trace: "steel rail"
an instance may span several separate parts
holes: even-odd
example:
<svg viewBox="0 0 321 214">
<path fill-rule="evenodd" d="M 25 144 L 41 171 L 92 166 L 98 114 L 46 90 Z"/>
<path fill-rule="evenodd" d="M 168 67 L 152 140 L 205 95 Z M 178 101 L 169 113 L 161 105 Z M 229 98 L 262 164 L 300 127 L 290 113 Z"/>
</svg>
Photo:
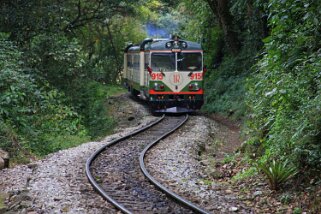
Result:
<svg viewBox="0 0 321 214">
<path fill-rule="evenodd" d="M 188 119 L 188 115 L 186 115 L 186 117 L 184 121 L 183 121 L 177 126 L 172 130 L 166 133 L 158 139 L 151 143 L 144 149 L 139 158 L 140 166 L 141 170 L 147 179 L 157 187 L 161 191 L 173 198 L 180 203 L 181 203 L 198 213 L 207 214 L 209 213 L 195 205 L 191 202 L 183 198 L 175 193 L 171 191 L 161 184 L 152 176 L 150 174 L 146 168 L 144 161 L 144 159 L 148 150 L 149 150 L 157 144 L 163 139 L 167 137 L 167 136 L 171 134 L 184 124 Z"/>
<path fill-rule="evenodd" d="M 105 199 L 111 203 L 120 210 L 124 213 L 131 214 L 132 212 L 127 209 L 123 205 L 119 203 L 115 200 L 108 194 L 105 191 L 96 181 L 90 171 L 90 167 L 95 159 L 106 149 L 119 142 L 123 141 L 140 133 L 154 126 L 162 121 L 165 117 L 164 114 L 161 118 L 154 122 L 131 133 L 120 138 L 116 139 L 105 145 L 99 149 L 89 157 L 86 163 L 86 175 L 89 181 L 95 190 Z M 208 213 L 195 205 L 189 201 L 179 196 L 173 192 L 169 190 L 152 177 L 147 170 L 144 163 L 144 158 L 147 151 L 157 144 L 157 143 L 171 134 L 184 124 L 188 120 L 188 116 L 187 114 L 182 122 L 181 122 L 172 129 L 161 136 L 148 145 L 140 155 L 139 160 L 141 170 L 147 179 L 161 191 L 178 202 L 184 205 L 190 209 L 198 213 L 206 214 Z"/>
<path fill-rule="evenodd" d="M 132 213 L 128 210 L 122 205 L 116 201 L 104 191 L 102 187 L 96 182 L 91 172 L 90 171 L 90 167 L 92 163 L 99 155 L 101 153 L 107 148 L 117 143 L 127 139 L 136 135 L 154 126 L 162 121 L 165 117 L 165 115 L 162 116 L 162 117 L 154 122 L 135 131 L 131 133 L 120 138 L 116 139 L 105 145 L 99 149 L 88 158 L 86 164 L 86 170 L 85 168 L 86 175 L 89 181 L 93 187 L 100 195 L 111 203 L 116 207 L 123 212 L 127 214 L 131 214 Z"/>
</svg>

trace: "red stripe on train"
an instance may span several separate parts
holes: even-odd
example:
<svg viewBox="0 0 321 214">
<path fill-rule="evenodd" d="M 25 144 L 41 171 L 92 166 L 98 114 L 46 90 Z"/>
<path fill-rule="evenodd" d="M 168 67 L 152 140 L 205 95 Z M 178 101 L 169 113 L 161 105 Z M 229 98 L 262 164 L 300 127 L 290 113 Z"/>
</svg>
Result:
<svg viewBox="0 0 321 214">
<path fill-rule="evenodd" d="M 204 93 L 203 89 L 201 89 L 198 91 L 182 92 L 168 92 L 156 91 L 152 89 L 150 89 L 149 92 L 149 94 L 154 95 L 200 95 L 204 94 Z"/>
</svg>

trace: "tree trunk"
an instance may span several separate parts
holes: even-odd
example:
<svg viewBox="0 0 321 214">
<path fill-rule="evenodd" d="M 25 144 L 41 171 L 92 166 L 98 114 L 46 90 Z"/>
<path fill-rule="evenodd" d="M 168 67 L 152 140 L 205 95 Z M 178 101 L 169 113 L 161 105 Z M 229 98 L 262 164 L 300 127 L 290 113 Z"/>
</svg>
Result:
<svg viewBox="0 0 321 214">
<path fill-rule="evenodd" d="M 207 0 L 208 3 L 211 9 L 215 15 L 218 19 L 220 25 L 223 31 L 225 41 L 230 53 L 234 55 L 238 54 L 241 45 L 240 44 L 237 33 L 234 29 L 233 26 L 233 17 L 230 13 L 229 9 L 228 0 Z"/>
<path fill-rule="evenodd" d="M 114 56 L 116 64 L 117 70 L 117 74 L 119 75 L 121 74 L 121 70 L 122 66 L 118 57 L 118 53 L 116 47 L 114 43 L 113 36 L 110 28 L 109 23 L 106 23 L 107 30 L 108 34 L 108 38 L 110 42 L 112 49 L 114 53 Z"/>
</svg>

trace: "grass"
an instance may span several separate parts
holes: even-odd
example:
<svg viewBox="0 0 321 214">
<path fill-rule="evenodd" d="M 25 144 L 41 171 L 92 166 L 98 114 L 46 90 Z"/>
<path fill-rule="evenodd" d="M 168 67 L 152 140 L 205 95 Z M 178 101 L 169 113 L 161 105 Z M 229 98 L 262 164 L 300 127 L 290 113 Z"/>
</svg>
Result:
<svg viewBox="0 0 321 214">
<path fill-rule="evenodd" d="M 62 136 L 56 136 L 55 139 L 53 139 L 49 140 L 53 143 L 50 144 L 50 149 L 53 151 L 57 151 L 67 149 L 78 146 L 84 143 L 89 141 L 91 139 L 87 136 L 80 136 L 74 135 L 76 136 L 69 135 L 66 135 Z"/>
<path fill-rule="evenodd" d="M 223 161 L 224 164 L 228 164 L 234 162 L 235 162 L 235 154 L 225 154 Z"/>
<path fill-rule="evenodd" d="M 235 175 L 232 179 L 234 181 L 243 180 L 253 176 L 257 173 L 257 169 L 254 167 L 250 167 L 250 168 L 243 170 Z"/>
<path fill-rule="evenodd" d="M 204 111 L 208 113 L 219 113 L 234 120 L 240 119 L 244 116 L 246 108 L 244 101 L 244 96 L 245 92 L 244 85 L 245 77 L 241 76 L 232 76 L 228 78 L 220 76 L 217 74 L 210 77 L 207 82 L 206 87 L 206 101 L 202 109 Z"/>
<path fill-rule="evenodd" d="M 107 88 L 107 93 L 108 97 L 113 96 L 117 96 L 125 93 L 128 91 L 125 88 L 119 85 L 108 85 Z"/>
<path fill-rule="evenodd" d="M 3 209 L 6 208 L 5 203 L 4 204 L 6 196 L 1 193 L 0 194 L 0 212 L 2 208 Z"/>
<path fill-rule="evenodd" d="M 206 179 L 202 179 L 202 183 L 203 181 L 204 185 L 211 186 L 213 183 L 213 181 Z"/>
</svg>

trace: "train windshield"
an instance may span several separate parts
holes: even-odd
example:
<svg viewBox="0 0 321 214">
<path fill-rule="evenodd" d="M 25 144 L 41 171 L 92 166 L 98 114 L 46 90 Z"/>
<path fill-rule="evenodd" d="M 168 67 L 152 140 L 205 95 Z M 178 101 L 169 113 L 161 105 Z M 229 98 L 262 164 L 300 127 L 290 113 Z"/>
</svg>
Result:
<svg viewBox="0 0 321 214">
<path fill-rule="evenodd" d="M 201 71 L 202 69 L 202 54 L 200 53 L 178 53 L 177 56 L 177 70 L 180 71 Z"/>
<path fill-rule="evenodd" d="M 163 71 L 165 72 L 170 71 L 174 71 L 176 70 L 175 61 L 175 53 L 152 53 L 151 60 L 151 65 L 153 70 L 156 71 Z"/>
</svg>

